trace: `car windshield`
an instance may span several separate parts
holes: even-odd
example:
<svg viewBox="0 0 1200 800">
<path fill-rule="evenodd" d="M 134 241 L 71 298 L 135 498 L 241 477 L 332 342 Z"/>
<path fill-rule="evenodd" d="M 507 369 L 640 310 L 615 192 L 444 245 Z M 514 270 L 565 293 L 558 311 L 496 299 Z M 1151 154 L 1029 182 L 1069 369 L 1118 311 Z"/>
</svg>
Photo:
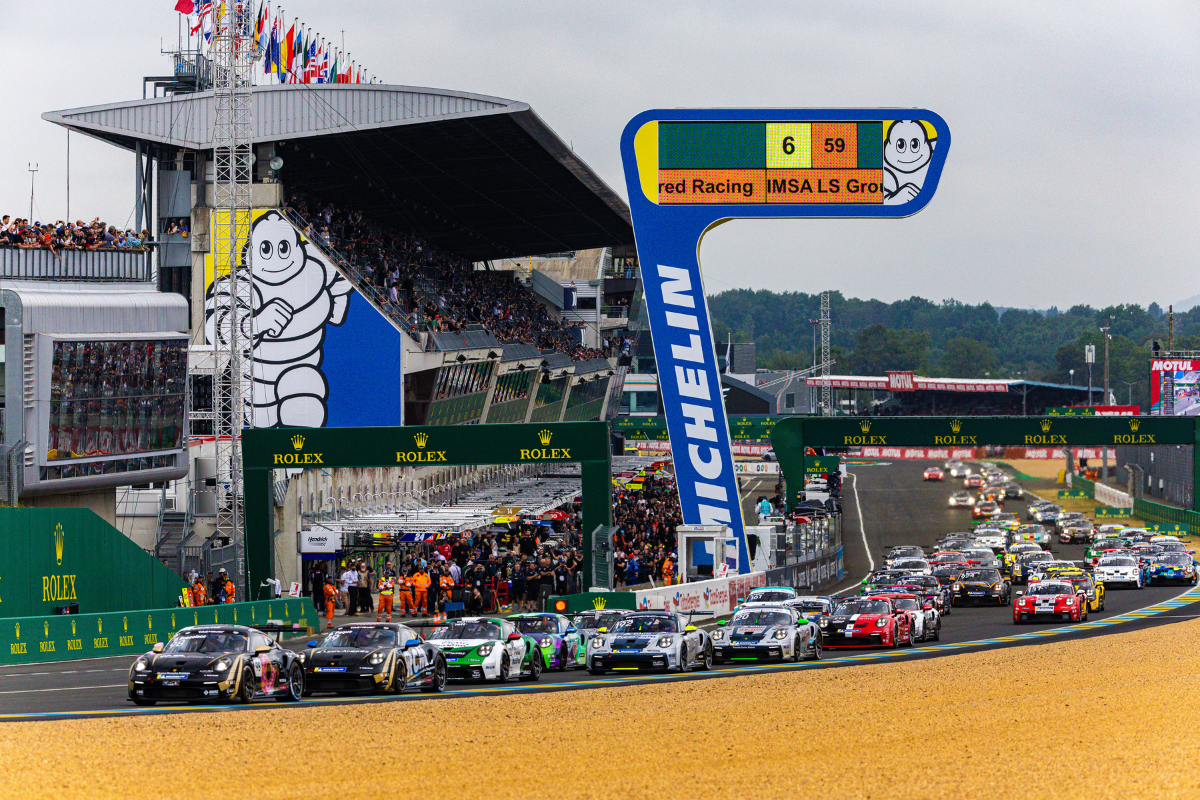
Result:
<svg viewBox="0 0 1200 800">
<path fill-rule="evenodd" d="M 909 610 L 913 611 L 922 610 L 922 607 L 920 603 L 914 599 L 906 599 L 902 598 L 896 600 L 895 603 L 898 608 L 905 610 Z"/>
<path fill-rule="evenodd" d="M 992 583 L 1000 579 L 999 573 L 995 570 L 966 570 L 961 573 L 959 577 L 961 581 L 976 581 Z"/>
<path fill-rule="evenodd" d="M 1164 542 L 1157 546 L 1161 547 L 1164 552 L 1170 552 L 1183 553 L 1187 552 L 1187 546 L 1180 542 Z"/>
<path fill-rule="evenodd" d="M 1109 539 L 1105 540 L 1099 540 L 1094 543 L 1093 548 L 1097 550 L 1112 549 L 1122 548 L 1124 546 L 1122 541 L 1118 539 Z"/>
<path fill-rule="evenodd" d="M 897 569 L 923 569 L 929 567 L 928 562 L 922 559 L 905 559 L 896 562 L 893 566 Z"/>
<path fill-rule="evenodd" d="M 1097 566 L 1104 567 L 1108 566 L 1127 567 L 1137 566 L 1137 561 L 1134 559 L 1126 557 L 1111 557 L 1102 559 Z"/>
<path fill-rule="evenodd" d="M 578 615 L 572 620 L 572 625 L 578 629 L 597 629 L 601 627 L 610 627 L 624 615 L 613 613 L 601 613 L 590 612 Z"/>
<path fill-rule="evenodd" d="M 501 632 L 499 625 L 487 622 L 460 622 L 435 629 L 426 639 L 433 640 L 500 640 Z"/>
<path fill-rule="evenodd" d="M 390 629 L 361 628 L 359 629 L 348 629 L 335 631 L 323 642 L 322 647 L 327 648 L 369 648 L 392 647 L 398 646 L 396 632 Z"/>
<path fill-rule="evenodd" d="M 181 632 L 171 639 L 165 646 L 163 652 L 170 653 L 206 653 L 213 654 L 233 652 L 244 652 L 247 644 L 247 637 L 241 633 L 230 631 L 207 631 L 203 632 Z"/>
<path fill-rule="evenodd" d="M 913 546 L 908 546 L 904 547 L 894 547 L 889 554 L 889 558 L 893 559 L 919 557 L 923 554 L 922 548 Z"/>
<path fill-rule="evenodd" d="M 1186 554 L 1169 554 L 1161 556 L 1158 560 L 1158 563 L 1173 566 L 1185 566 L 1191 564 L 1192 559 Z"/>
<path fill-rule="evenodd" d="M 1041 561 L 1050 561 L 1054 560 L 1053 555 L 1048 552 L 1039 550 L 1040 551 L 1022 554 L 1020 561 L 1021 560 L 1026 563 L 1031 563 Z"/>
<path fill-rule="evenodd" d="M 531 617 L 517 618 L 511 620 L 522 633 L 558 633 L 558 628 L 557 619 L 553 617 L 543 616 Z"/>
<path fill-rule="evenodd" d="M 632 616 L 624 619 L 615 627 L 618 632 L 634 633 L 649 632 L 677 632 L 677 625 L 673 616 Z"/>
<path fill-rule="evenodd" d="M 732 623 L 736 625 L 753 626 L 766 626 L 787 625 L 792 621 L 790 615 L 784 612 L 758 609 L 749 609 L 740 612 L 733 617 Z"/>
<path fill-rule="evenodd" d="M 854 600 L 839 604 L 834 613 L 838 615 L 871 614 L 886 614 L 890 612 L 890 608 L 888 603 L 884 601 L 872 600 Z"/>
<path fill-rule="evenodd" d="M 781 602 L 791 599 L 796 595 L 790 592 L 779 590 L 753 590 L 747 598 L 747 602 Z"/>
<path fill-rule="evenodd" d="M 1028 595 L 1046 596 L 1064 594 L 1074 594 L 1074 589 L 1070 584 L 1058 583 L 1039 583 L 1030 588 Z"/>
<path fill-rule="evenodd" d="M 961 552 L 967 556 L 973 558 L 992 558 L 994 554 L 989 549 L 975 548 L 965 549 Z"/>
<path fill-rule="evenodd" d="M 826 612 L 829 610 L 826 603 L 819 601 L 805 601 L 791 606 L 802 612 L 809 612 L 813 611 Z"/>
</svg>

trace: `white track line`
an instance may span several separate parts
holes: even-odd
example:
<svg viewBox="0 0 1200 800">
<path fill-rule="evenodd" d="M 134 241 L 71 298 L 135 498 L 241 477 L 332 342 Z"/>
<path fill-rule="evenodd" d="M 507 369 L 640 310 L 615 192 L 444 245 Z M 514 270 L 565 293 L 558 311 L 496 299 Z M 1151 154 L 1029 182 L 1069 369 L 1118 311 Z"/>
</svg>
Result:
<svg viewBox="0 0 1200 800">
<path fill-rule="evenodd" d="M 33 693 L 38 692 L 50 692 L 80 690 L 91 690 L 105 688 L 115 688 L 128 686 L 124 684 L 93 686 L 81 686 L 20 690 L 12 690 L 0 691 L 0 695 Z"/>
<path fill-rule="evenodd" d="M 853 477 L 853 488 L 856 507 L 859 520 L 860 532 L 865 551 L 869 562 L 869 573 L 875 571 L 875 563 L 870 551 L 870 549 L 865 532 L 865 524 L 857 487 L 857 476 L 854 472 L 849 474 Z"/>
</svg>

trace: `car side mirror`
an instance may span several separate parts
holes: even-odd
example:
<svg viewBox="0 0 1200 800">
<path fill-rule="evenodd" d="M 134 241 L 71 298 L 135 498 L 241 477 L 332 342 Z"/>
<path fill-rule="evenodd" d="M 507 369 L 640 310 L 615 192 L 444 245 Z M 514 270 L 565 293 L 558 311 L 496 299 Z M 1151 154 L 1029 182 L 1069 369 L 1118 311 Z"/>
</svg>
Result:
<svg viewBox="0 0 1200 800">
<path fill-rule="evenodd" d="M 404 648 L 407 649 L 416 646 L 420 644 L 420 639 L 408 639 L 404 644 Z"/>
<path fill-rule="evenodd" d="M 317 640 L 311 640 L 306 643 L 306 646 L 310 648 L 314 648 L 318 646 L 318 644 Z"/>
<path fill-rule="evenodd" d="M 514 632 L 507 637 L 507 641 L 516 641 L 522 638 L 520 633 Z"/>
<path fill-rule="evenodd" d="M 602 634 L 607 633 L 607 627 L 599 627 L 598 632 Z"/>
<path fill-rule="evenodd" d="M 685 632 L 689 633 L 697 630 L 696 626 L 692 625 L 687 625 L 685 628 Z"/>
<path fill-rule="evenodd" d="M 152 648 L 152 652 L 159 653 L 163 652 L 164 648 L 164 644 L 161 642 L 156 642 Z"/>
<path fill-rule="evenodd" d="M 1024 592 L 1020 590 L 1019 590 L 1015 593 L 1017 597 L 1020 597 L 1024 595 Z"/>
<path fill-rule="evenodd" d="M 931 603 L 927 603 L 922 607 L 926 610 L 930 610 L 934 607 Z"/>
<path fill-rule="evenodd" d="M 577 629 L 574 627 L 568 627 L 565 632 L 566 633 L 568 634 L 577 633 Z"/>
<path fill-rule="evenodd" d="M 265 653 L 270 652 L 271 648 L 269 645 L 258 645 L 255 649 L 255 653 L 260 655 Z"/>
<path fill-rule="evenodd" d="M 727 625 L 727 621 L 725 620 L 721 620 L 716 624 L 720 627 L 723 627 Z"/>
</svg>

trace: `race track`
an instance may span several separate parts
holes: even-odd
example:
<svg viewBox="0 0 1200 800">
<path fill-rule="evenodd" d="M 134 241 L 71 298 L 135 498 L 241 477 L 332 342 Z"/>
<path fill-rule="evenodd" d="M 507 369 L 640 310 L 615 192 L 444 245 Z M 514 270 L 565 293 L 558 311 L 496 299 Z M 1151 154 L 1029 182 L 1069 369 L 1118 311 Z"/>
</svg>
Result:
<svg viewBox="0 0 1200 800">
<path fill-rule="evenodd" d="M 824 662 L 793 665 L 729 666 L 715 668 L 712 672 L 662 676 L 648 675 L 596 678 L 583 671 L 544 674 L 537 684 L 518 683 L 505 686 L 451 684 L 443 695 L 406 695 L 399 698 L 338 698 L 317 696 L 306 702 L 388 702 L 509 692 L 555 691 L 668 680 L 691 680 L 787 669 L 823 669 L 881 659 L 929 658 L 966 649 L 986 649 L 1042 642 L 1052 635 L 1083 637 L 1200 617 L 1200 591 L 1189 591 L 1191 587 L 1169 586 L 1108 591 L 1105 612 L 1093 612 L 1086 624 L 1048 623 L 1014 626 L 1009 607 L 957 608 L 943 620 L 942 641 L 894 651 L 827 651 Z M 851 577 L 835 588 L 850 588 L 867 572 L 872 558 L 878 566 L 885 551 L 898 544 L 932 545 L 942 534 L 969 529 L 970 513 L 945 505 L 953 483 L 923 483 L 920 476 L 927 463 L 914 461 L 852 468 L 844 488 L 846 566 Z M 132 658 L 123 657 L 15 667 L 0 667 L 0 719 L 41 719 L 95 715 L 165 713 L 203 709 L 208 707 L 160 705 L 152 709 L 134 708 L 126 699 L 125 679 Z M 1085 547 L 1054 544 L 1053 551 L 1068 559 L 1081 559 Z M 1005 510 L 1024 516 L 1024 503 L 1009 501 Z"/>
</svg>

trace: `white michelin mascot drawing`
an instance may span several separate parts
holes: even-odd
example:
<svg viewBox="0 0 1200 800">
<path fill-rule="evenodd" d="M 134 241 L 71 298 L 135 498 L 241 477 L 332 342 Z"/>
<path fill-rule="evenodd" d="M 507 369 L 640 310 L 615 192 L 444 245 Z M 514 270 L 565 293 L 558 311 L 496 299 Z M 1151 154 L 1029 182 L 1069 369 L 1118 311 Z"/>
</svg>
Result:
<svg viewBox="0 0 1200 800">
<path fill-rule="evenodd" d="M 277 212 L 271 211 L 258 218 L 252 225 L 250 240 L 239 269 L 244 276 L 247 260 L 252 264 L 253 281 L 250 313 L 239 315 L 244 336 L 253 341 L 252 357 L 246 361 L 253 389 L 246 410 L 246 424 L 255 427 L 303 426 L 320 427 L 327 423 L 328 383 L 321 369 L 326 326 L 344 324 L 353 286 L 319 255 L 309 252 L 297 229 Z M 216 313 L 217 297 L 223 298 L 222 307 L 228 309 L 229 279 L 221 277 L 210 286 L 206 299 L 206 333 L 210 342 L 227 339 L 229 329 L 228 312 Z"/>
<path fill-rule="evenodd" d="M 898 120 L 890 123 L 885 136 L 883 153 L 884 165 L 883 183 L 885 204 L 902 204 L 915 198 L 922 188 L 937 140 L 929 138 L 925 125 L 918 121 Z"/>
</svg>

